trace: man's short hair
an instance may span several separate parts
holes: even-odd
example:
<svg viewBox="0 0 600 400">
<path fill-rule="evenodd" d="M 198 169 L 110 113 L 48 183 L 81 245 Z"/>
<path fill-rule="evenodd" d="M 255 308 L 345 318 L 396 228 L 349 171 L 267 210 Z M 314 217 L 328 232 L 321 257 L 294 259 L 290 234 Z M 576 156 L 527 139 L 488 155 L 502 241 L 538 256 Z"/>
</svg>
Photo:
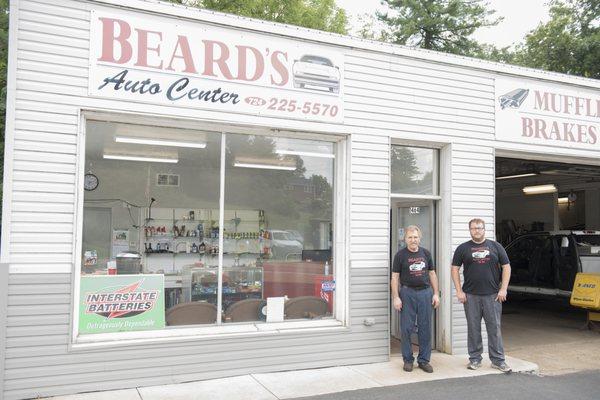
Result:
<svg viewBox="0 0 600 400">
<path fill-rule="evenodd" d="M 414 225 L 410 225 L 405 228 L 404 237 L 405 239 L 409 232 L 417 232 L 419 236 L 419 238 L 422 238 L 422 234 L 421 230 L 418 226 Z"/>
<path fill-rule="evenodd" d="M 474 218 L 469 221 L 469 227 L 470 229 L 473 224 L 482 224 L 485 229 L 485 221 L 482 219 L 478 218 Z"/>
</svg>

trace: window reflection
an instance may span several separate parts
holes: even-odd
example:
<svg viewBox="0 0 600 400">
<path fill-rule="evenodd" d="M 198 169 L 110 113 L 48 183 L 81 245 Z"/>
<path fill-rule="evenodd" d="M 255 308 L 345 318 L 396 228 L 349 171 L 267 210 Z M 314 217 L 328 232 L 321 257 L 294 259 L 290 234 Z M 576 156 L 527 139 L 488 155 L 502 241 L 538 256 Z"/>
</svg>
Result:
<svg viewBox="0 0 600 400">
<path fill-rule="evenodd" d="M 392 193 L 431 195 L 437 194 L 436 179 L 434 175 L 437 150 L 431 149 L 393 145 L 391 148 L 391 189 Z"/>
<path fill-rule="evenodd" d="M 261 299 L 285 297 L 285 301 L 272 307 L 284 308 L 273 314 L 273 318 L 293 319 L 302 318 L 320 318 L 332 314 L 333 294 L 329 289 L 333 280 L 332 255 L 333 178 L 334 168 L 334 158 L 333 143 L 309 140 L 228 134 L 225 200 L 225 216 L 241 209 L 260 209 L 261 218 L 253 220 L 251 215 L 241 219 L 225 221 L 225 231 L 235 235 L 240 230 L 257 229 L 259 233 L 259 253 L 241 255 L 231 252 L 223 265 L 239 271 L 261 270 L 263 277 Z M 235 317 L 227 318 L 240 308 L 237 303 L 251 296 L 229 296 L 223 291 L 223 304 L 226 308 L 226 322 L 236 322 Z M 246 314 L 245 319 L 258 321 L 267 318 L 259 303 L 246 302 L 244 306 Z M 295 303 L 297 311 L 292 312 L 290 307 Z M 224 271 L 224 281 L 231 272 Z"/>
<path fill-rule="evenodd" d="M 216 268 L 218 264 L 218 238 L 221 134 L 201 131 L 106 122 L 88 121 L 86 129 L 86 171 L 99 179 L 97 188 L 84 191 L 84 211 L 82 257 L 82 278 L 95 275 L 106 275 L 113 272 L 119 275 L 164 275 L 164 304 L 167 325 L 212 324 L 216 322 L 216 289 L 200 301 L 212 306 L 195 305 L 190 289 L 188 269 L 196 267 Z"/>
</svg>

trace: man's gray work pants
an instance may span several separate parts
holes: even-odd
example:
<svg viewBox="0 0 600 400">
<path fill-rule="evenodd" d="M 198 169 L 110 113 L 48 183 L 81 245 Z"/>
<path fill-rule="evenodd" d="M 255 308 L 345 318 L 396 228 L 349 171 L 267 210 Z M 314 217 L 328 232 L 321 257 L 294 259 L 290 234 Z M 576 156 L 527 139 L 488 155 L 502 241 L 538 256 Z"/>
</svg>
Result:
<svg viewBox="0 0 600 400">
<path fill-rule="evenodd" d="M 481 320 L 484 319 L 488 337 L 488 346 L 489 356 L 493 364 L 498 364 L 505 361 L 503 345 L 501 333 L 501 325 L 502 303 L 495 300 L 497 294 L 487 295 L 476 295 L 466 293 L 467 300 L 464 304 L 468 330 L 468 349 L 470 362 L 482 362 L 482 357 L 483 345 L 481 331 Z"/>
</svg>

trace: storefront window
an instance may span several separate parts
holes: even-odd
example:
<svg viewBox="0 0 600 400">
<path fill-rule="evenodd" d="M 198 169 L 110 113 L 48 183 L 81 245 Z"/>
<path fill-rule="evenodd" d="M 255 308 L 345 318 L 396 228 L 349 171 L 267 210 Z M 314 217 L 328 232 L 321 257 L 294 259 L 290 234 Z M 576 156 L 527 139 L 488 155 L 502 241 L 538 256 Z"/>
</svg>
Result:
<svg viewBox="0 0 600 400">
<path fill-rule="evenodd" d="M 400 194 L 431 195 L 437 195 L 437 177 L 435 176 L 437 157 L 437 150 L 433 149 L 393 145 L 391 148 L 391 192 Z"/>
<path fill-rule="evenodd" d="M 86 334 L 164 328 L 175 326 L 322 318 L 332 315 L 334 286 L 332 245 L 334 145 L 328 142 L 220 133 L 96 121 L 87 121 L 79 315 L 79 334 Z M 224 134 L 226 139 L 224 215 L 220 226 L 221 142 Z M 219 286 L 219 270 L 223 281 Z"/>
<path fill-rule="evenodd" d="M 333 307 L 332 226 L 333 218 L 333 182 L 334 160 L 333 143 L 307 140 L 228 134 L 225 191 L 225 241 L 224 245 L 223 300 L 225 322 L 331 317 Z M 269 306 L 265 308 L 265 300 L 269 300 Z"/>
</svg>

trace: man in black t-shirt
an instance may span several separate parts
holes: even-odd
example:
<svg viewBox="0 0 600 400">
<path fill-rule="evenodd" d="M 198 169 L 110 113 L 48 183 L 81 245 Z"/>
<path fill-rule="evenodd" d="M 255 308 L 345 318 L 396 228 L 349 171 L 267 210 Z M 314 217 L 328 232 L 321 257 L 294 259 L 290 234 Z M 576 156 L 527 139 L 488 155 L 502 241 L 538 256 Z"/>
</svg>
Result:
<svg viewBox="0 0 600 400">
<path fill-rule="evenodd" d="M 433 369 L 430 364 L 431 348 L 431 327 L 432 305 L 437 308 L 439 304 L 438 283 L 434 265 L 429 251 L 420 247 L 421 231 L 417 226 L 412 225 L 405 228 L 405 237 L 406 247 L 398 251 L 393 260 L 391 289 L 394 308 L 400 312 L 401 338 L 402 353 L 404 362 L 403 369 L 408 372 L 413 370 L 414 356 L 412 350 L 411 337 L 416 321 L 418 328 L 419 353 L 417 359 L 418 365 L 423 371 L 431 373 Z"/>
<path fill-rule="evenodd" d="M 481 332 L 481 318 L 485 320 L 488 337 L 488 345 L 489 355 L 493 367 L 505 372 L 511 372 L 510 368 L 505 361 L 501 331 L 502 302 L 506 300 L 511 271 L 509 260 L 505 250 L 499 243 L 485 238 L 485 222 L 477 218 L 469 221 L 469 229 L 472 240 L 459 245 L 455 251 L 452 262 L 452 277 L 456 291 L 456 297 L 464 306 L 467 321 L 468 335 L 469 369 L 475 370 L 481 366 L 483 346 Z M 463 269 L 464 282 L 461 289 L 459 271 L 462 265 Z"/>
</svg>

